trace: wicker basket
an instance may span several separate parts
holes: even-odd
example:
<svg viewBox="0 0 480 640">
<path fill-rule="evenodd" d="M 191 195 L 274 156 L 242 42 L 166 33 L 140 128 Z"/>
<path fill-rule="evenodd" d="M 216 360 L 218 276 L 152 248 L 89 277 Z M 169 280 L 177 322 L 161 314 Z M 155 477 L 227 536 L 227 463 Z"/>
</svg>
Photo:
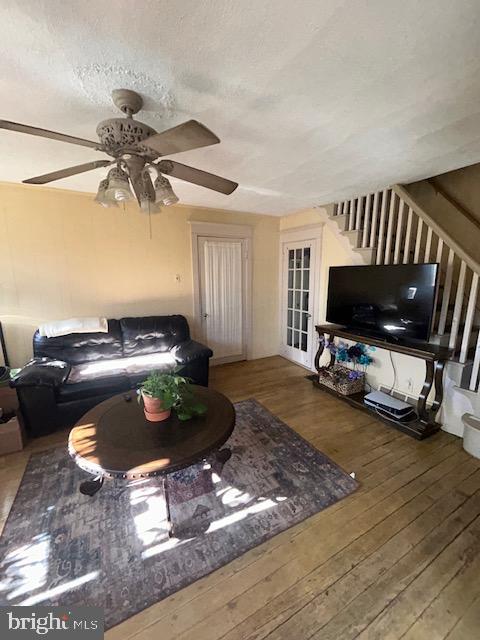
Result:
<svg viewBox="0 0 480 640">
<path fill-rule="evenodd" d="M 343 395 L 350 395 L 362 392 L 364 389 L 365 379 L 364 375 L 353 380 L 348 377 L 352 369 L 336 364 L 332 367 L 325 367 L 320 369 L 318 373 L 318 379 L 321 384 L 330 388 Z"/>
</svg>

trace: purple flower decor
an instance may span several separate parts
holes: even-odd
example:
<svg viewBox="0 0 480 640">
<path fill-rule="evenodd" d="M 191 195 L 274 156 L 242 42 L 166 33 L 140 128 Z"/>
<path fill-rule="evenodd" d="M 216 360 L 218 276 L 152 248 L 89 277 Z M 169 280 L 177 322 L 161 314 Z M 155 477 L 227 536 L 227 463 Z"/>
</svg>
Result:
<svg viewBox="0 0 480 640">
<path fill-rule="evenodd" d="M 375 351 L 375 347 L 367 346 L 362 343 L 357 343 L 353 345 L 349 345 L 341 340 L 338 344 L 331 342 L 322 336 L 320 339 L 324 346 L 335 358 L 338 363 L 353 363 L 354 367 L 349 374 L 349 379 L 354 380 L 364 376 L 366 368 L 373 362 L 373 357 L 368 353 Z M 363 371 L 357 370 L 357 366 L 363 367 Z"/>
<path fill-rule="evenodd" d="M 348 378 L 351 380 L 355 380 L 360 378 L 364 376 L 366 374 L 363 371 L 351 370 L 348 375 Z"/>
</svg>

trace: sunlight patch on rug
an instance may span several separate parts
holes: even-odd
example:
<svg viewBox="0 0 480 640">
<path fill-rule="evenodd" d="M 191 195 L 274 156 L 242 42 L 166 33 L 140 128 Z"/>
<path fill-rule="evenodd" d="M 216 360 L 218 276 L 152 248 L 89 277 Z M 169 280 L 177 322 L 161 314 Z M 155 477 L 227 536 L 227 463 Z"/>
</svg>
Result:
<svg viewBox="0 0 480 640">
<path fill-rule="evenodd" d="M 256 401 L 246 400 L 236 404 L 236 427 L 228 443 L 233 455 L 221 472 L 207 461 L 169 475 L 170 511 L 174 535 L 169 536 L 162 478 L 142 479 L 125 484 L 122 480 L 106 481 L 102 490 L 93 497 L 80 494 L 77 487 L 86 476 L 69 457 L 66 448 L 57 448 L 31 456 L 0 541 L 0 605 L 95 605 L 104 607 L 106 629 L 116 624 L 226 564 L 247 551 L 352 493 L 358 486 L 355 480 Z"/>
</svg>

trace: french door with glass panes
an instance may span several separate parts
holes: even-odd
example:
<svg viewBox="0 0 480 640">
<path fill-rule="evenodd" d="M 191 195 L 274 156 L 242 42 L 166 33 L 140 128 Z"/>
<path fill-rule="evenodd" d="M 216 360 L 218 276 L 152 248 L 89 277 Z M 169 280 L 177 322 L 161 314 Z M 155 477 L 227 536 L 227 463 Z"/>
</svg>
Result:
<svg viewBox="0 0 480 640">
<path fill-rule="evenodd" d="M 313 251 L 314 246 L 312 242 L 303 241 L 283 244 L 283 303 L 284 311 L 282 315 L 282 355 L 308 368 L 312 368 L 313 358 L 313 342 L 312 299 L 314 270 Z"/>
</svg>

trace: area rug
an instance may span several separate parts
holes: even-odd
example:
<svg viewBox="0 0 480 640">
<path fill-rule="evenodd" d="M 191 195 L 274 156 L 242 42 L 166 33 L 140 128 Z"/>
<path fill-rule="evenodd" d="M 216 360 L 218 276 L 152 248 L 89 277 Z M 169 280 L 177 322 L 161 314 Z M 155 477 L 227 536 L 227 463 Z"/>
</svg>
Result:
<svg viewBox="0 0 480 640">
<path fill-rule="evenodd" d="M 63 446 L 31 456 L 0 541 L 0 605 L 95 605 L 104 607 L 106 629 L 116 624 L 226 564 L 250 549 L 345 497 L 358 488 L 355 480 L 256 401 L 246 400 L 236 404 L 236 427 L 228 443 L 234 455 L 221 470 L 208 461 L 171 475 L 169 482 L 170 506 L 174 535 L 169 537 L 162 479 L 139 480 L 126 485 L 119 481 L 109 481 L 93 498 L 80 494 L 77 487 L 87 476 L 70 460 Z"/>
</svg>

